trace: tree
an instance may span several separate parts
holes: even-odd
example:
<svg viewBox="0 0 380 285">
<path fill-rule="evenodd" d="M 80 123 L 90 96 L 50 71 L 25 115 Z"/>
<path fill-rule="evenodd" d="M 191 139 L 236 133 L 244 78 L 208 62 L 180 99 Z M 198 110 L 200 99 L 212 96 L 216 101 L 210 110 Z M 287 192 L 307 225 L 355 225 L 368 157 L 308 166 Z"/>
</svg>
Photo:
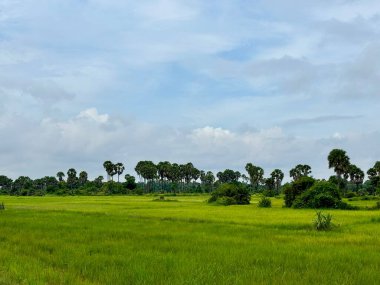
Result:
<svg viewBox="0 0 380 285">
<path fill-rule="evenodd" d="M 103 166 L 106 171 L 108 178 L 108 182 L 109 180 L 110 176 L 113 182 L 113 176 L 117 173 L 115 165 L 110 161 L 105 161 L 103 164 Z"/>
<path fill-rule="evenodd" d="M 10 194 L 12 186 L 12 179 L 11 179 L 4 175 L 0 175 L 0 193 L 9 194 Z"/>
<path fill-rule="evenodd" d="M 276 191 L 276 194 L 279 194 L 279 190 L 281 186 L 281 183 L 284 177 L 284 173 L 279 169 L 275 169 L 271 174 L 271 178 L 273 179 L 274 187 Z"/>
<path fill-rule="evenodd" d="M 338 178 L 342 178 L 342 176 L 346 179 L 347 179 L 348 173 L 348 169 L 350 165 L 350 160 L 345 151 L 341 149 L 333 149 L 329 154 L 328 156 L 329 168 L 334 168 L 335 173 L 337 174 Z"/>
<path fill-rule="evenodd" d="M 240 172 L 231 170 L 229 169 L 227 169 L 222 172 L 218 172 L 217 175 L 218 178 L 221 183 L 237 183 L 239 179 L 241 176 Z"/>
<path fill-rule="evenodd" d="M 306 176 L 310 176 L 308 175 L 311 174 L 311 168 L 309 165 L 305 165 L 299 164 L 297 166 L 290 170 L 289 174 L 293 179 L 295 181 L 302 177 Z"/>
<path fill-rule="evenodd" d="M 247 163 L 245 168 L 249 176 L 252 187 L 256 190 L 258 189 L 259 184 L 263 179 L 264 174 L 264 170 L 260 167 L 256 166 L 251 163 Z"/>
<path fill-rule="evenodd" d="M 104 177 L 102 176 L 98 176 L 98 177 L 94 179 L 94 184 L 95 182 L 96 187 L 100 188 L 103 184 Z"/>
<path fill-rule="evenodd" d="M 125 176 L 125 186 L 128 190 L 132 190 L 136 189 L 137 185 L 135 181 L 135 177 L 131 175 L 127 174 Z"/>
<path fill-rule="evenodd" d="M 365 174 L 364 173 L 360 168 L 355 165 L 351 164 L 349 167 L 349 174 L 351 182 L 355 184 L 358 191 L 359 185 L 361 185 L 363 183 Z"/>
<path fill-rule="evenodd" d="M 80 185 L 84 186 L 83 185 L 88 181 L 88 175 L 86 171 L 81 171 L 79 175 L 79 181 Z"/>
<path fill-rule="evenodd" d="M 65 177 L 65 176 L 64 172 L 60 171 L 55 175 L 58 177 L 60 183 L 61 182 L 63 181 L 63 177 Z"/>
<path fill-rule="evenodd" d="M 67 183 L 69 186 L 71 190 L 75 187 L 77 180 L 78 180 L 76 176 L 77 172 L 74 168 L 70 168 L 67 172 Z"/>
<path fill-rule="evenodd" d="M 119 176 L 124 172 L 125 168 L 123 164 L 119 162 L 114 165 L 114 170 L 118 176 L 118 183 L 119 181 Z"/>
<path fill-rule="evenodd" d="M 368 176 L 371 184 L 373 188 L 380 187 L 380 161 L 377 161 L 374 166 L 367 171 Z"/>
<path fill-rule="evenodd" d="M 200 179 L 202 184 L 206 190 L 206 192 L 210 192 L 212 191 L 215 180 L 215 178 L 214 174 L 210 171 L 209 170 L 206 174 L 204 171 L 201 171 L 200 174 Z"/>
</svg>

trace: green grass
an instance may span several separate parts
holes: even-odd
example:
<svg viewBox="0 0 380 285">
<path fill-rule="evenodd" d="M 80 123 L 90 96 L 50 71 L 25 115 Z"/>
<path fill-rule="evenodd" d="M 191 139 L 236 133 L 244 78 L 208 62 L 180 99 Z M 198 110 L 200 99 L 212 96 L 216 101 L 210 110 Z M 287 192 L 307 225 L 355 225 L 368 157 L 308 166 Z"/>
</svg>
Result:
<svg viewBox="0 0 380 285">
<path fill-rule="evenodd" d="M 315 216 L 315 210 L 298 210 L 282 208 L 283 199 L 272 199 L 272 208 L 257 208 L 258 197 L 254 197 L 251 206 L 214 206 L 206 203 L 207 196 L 177 196 L 174 202 L 154 201 L 152 196 L 129 197 L 14 197 L 0 196 L 0 202 L 4 202 L 6 210 L 0 212 L 0 284 L 380 284 L 380 211 L 359 211 L 325 210 L 333 215 L 333 222 L 339 226 L 328 232 L 313 231 L 312 222 Z M 362 201 L 367 205 L 374 205 L 376 201 Z M 359 206 L 361 201 L 354 201 Z"/>
</svg>

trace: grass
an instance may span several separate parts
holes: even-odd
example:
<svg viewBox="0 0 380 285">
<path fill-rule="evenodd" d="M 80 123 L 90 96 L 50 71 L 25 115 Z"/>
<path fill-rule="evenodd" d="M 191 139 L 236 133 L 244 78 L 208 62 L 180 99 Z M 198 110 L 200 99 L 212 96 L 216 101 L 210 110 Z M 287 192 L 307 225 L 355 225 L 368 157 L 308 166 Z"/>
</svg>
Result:
<svg viewBox="0 0 380 285">
<path fill-rule="evenodd" d="M 152 196 L 127 197 L 14 197 L 0 196 L 0 202 L 4 202 L 6 210 L 0 212 L 0 284 L 318 284 L 380 284 L 380 242 L 379 211 L 355 211 L 329 210 L 339 227 L 329 232 L 316 232 L 312 226 L 315 210 L 282 209 L 283 199 L 272 199 L 272 208 L 257 208 L 259 197 L 254 197 L 251 206 L 215 206 L 206 204 L 207 196 L 176 196 L 176 203 L 159 203 L 152 200 Z M 363 201 L 366 207 L 372 201 Z"/>
</svg>

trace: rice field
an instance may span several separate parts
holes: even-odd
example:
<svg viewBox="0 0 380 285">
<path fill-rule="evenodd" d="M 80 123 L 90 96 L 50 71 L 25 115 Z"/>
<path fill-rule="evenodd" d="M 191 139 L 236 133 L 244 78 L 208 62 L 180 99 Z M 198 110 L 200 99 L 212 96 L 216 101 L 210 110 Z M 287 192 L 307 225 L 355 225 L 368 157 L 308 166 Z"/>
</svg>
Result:
<svg viewBox="0 0 380 285">
<path fill-rule="evenodd" d="M 326 232 L 317 232 L 311 227 L 315 210 L 298 210 L 282 208 L 283 199 L 272 199 L 273 208 L 257 208 L 258 197 L 253 198 L 251 205 L 243 206 L 214 206 L 206 203 L 207 196 L 170 196 L 164 201 L 155 201 L 155 196 L 79 197 L 18 197 L 0 196 L 0 203 L 4 202 L 6 209 L 0 212 L 0 284 L 380 284 L 380 211 L 359 210 L 355 211 L 325 210 L 333 215 L 336 229 Z M 355 201 L 356 205 L 372 206 L 373 201 Z"/>
</svg>

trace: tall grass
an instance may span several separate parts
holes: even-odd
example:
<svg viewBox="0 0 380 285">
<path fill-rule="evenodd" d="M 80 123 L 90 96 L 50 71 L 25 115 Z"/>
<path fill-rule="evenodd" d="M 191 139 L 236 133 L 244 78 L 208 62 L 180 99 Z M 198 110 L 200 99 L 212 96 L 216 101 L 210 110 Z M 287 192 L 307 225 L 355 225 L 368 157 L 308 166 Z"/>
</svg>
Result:
<svg viewBox="0 0 380 285">
<path fill-rule="evenodd" d="M 0 284 L 308 284 L 380 284 L 380 241 L 380 228 L 378 222 L 378 211 L 354 211 L 330 210 L 341 224 L 339 231 L 319 232 L 310 229 L 309 223 L 314 214 L 314 210 L 298 210 L 282 208 L 283 200 L 272 199 L 272 208 L 257 208 L 259 197 L 254 197 L 251 205 L 222 207 L 207 205 L 205 196 L 176 197 L 177 203 L 160 203 L 152 201 L 152 197 L 3 197 L 8 210 L 0 212 Z"/>
</svg>

